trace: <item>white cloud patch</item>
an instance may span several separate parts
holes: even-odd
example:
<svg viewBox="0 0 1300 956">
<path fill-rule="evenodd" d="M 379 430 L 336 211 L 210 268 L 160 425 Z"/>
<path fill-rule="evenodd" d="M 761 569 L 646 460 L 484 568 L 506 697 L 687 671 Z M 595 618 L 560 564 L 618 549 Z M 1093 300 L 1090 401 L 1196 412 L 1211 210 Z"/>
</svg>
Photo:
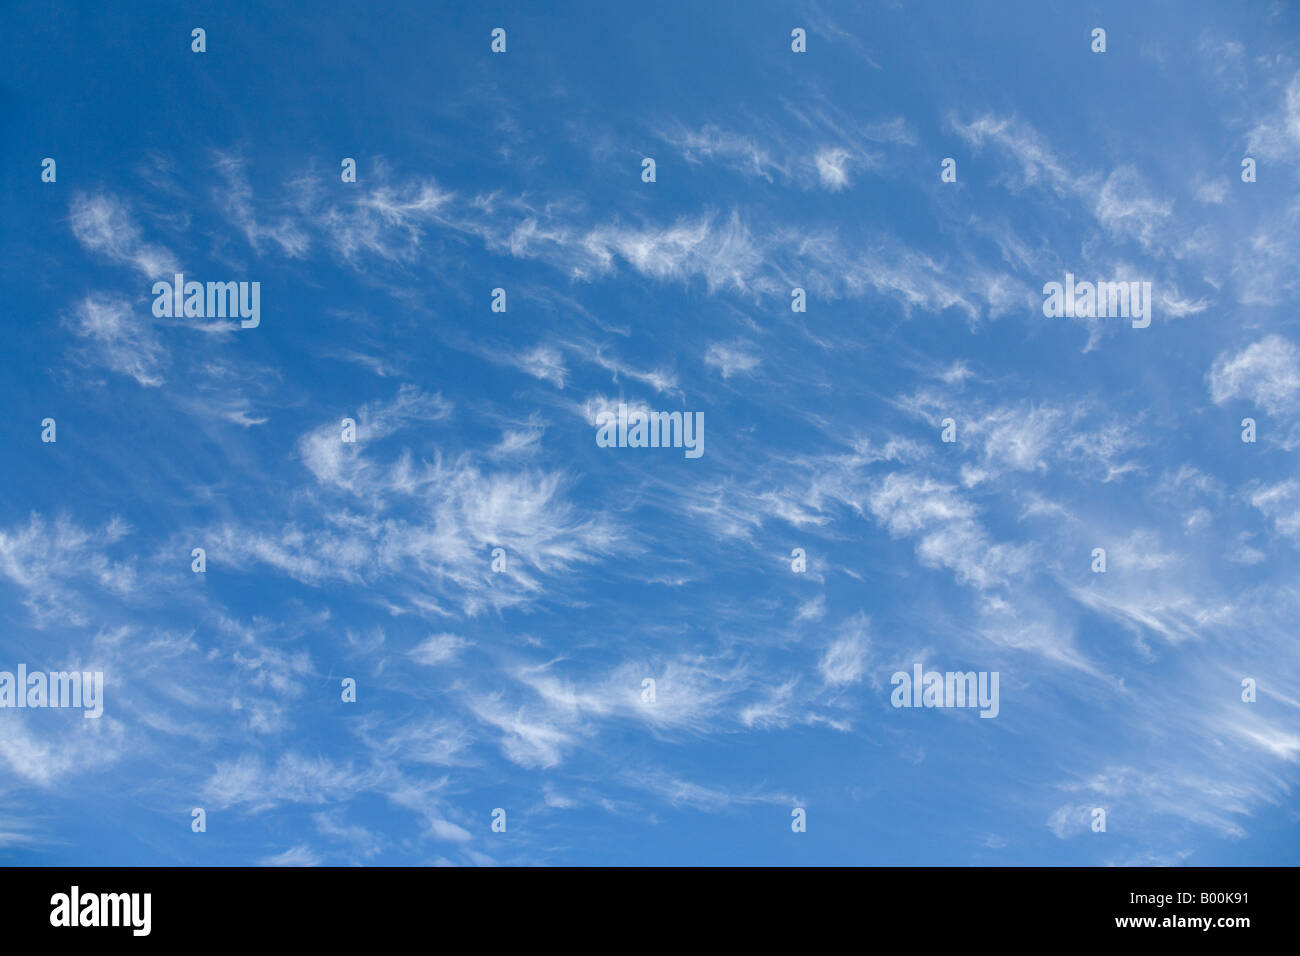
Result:
<svg viewBox="0 0 1300 956">
<path fill-rule="evenodd" d="M 473 643 L 454 634 L 442 633 L 430 636 L 409 652 L 409 656 L 418 663 L 428 666 L 435 666 L 449 662 L 456 658 L 460 651 Z"/>
<path fill-rule="evenodd" d="M 827 647 L 819 663 L 819 670 L 825 683 L 834 686 L 857 684 L 864 675 L 868 664 L 870 645 L 869 620 L 864 614 L 858 614 L 843 625 L 838 634 Z"/>
<path fill-rule="evenodd" d="M 761 359 L 743 343 L 713 343 L 708 348 L 705 355 L 705 363 L 720 370 L 724 380 L 732 376 L 751 372 L 759 366 Z"/>
<path fill-rule="evenodd" d="M 840 148 L 826 148 L 816 153 L 815 162 L 820 182 L 823 187 L 833 192 L 839 191 L 850 185 L 849 174 L 852 158 L 847 150 Z"/>
<path fill-rule="evenodd" d="M 1217 357 L 1209 373 L 1210 396 L 1217 405 L 1239 397 L 1253 401 L 1271 413 L 1278 413 L 1295 407 L 1300 396 L 1300 348 L 1274 333 L 1234 354 L 1224 352 Z"/>
<path fill-rule="evenodd" d="M 164 382 L 162 369 L 168 357 L 153 329 L 151 314 L 136 314 L 130 303 L 124 299 L 100 297 L 92 295 L 83 299 L 67 324 L 83 343 L 74 354 L 88 364 L 96 364 L 130 377 L 144 387 L 158 387 Z"/>
<path fill-rule="evenodd" d="M 178 270 L 177 259 L 165 248 L 145 241 L 126 204 L 112 195 L 77 192 L 72 199 L 70 209 L 70 221 L 73 234 L 83 246 L 115 262 L 131 266 L 150 280 L 170 279 L 172 274 Z"/>
</svg>

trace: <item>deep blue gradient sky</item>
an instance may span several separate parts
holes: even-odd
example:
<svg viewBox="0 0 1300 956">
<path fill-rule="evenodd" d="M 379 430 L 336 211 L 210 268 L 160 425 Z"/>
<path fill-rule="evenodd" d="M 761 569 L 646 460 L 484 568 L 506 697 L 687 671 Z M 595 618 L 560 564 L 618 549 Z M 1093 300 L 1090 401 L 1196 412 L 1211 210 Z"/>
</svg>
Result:
<svg viewBox="0 0 1300 956">
<path fill-rule="evenodd" d="M 0 862 L 35 864 L 1251 864 L 1300 862 L 1300 577 L 1300 333 L 1294 304 L 1300 281 L 1300 14 L 1294 4 L 1111 3 L 175 4 L 8 3 L 0 58 L 4 327 L 0 364 L 0 668 L 103 670 L 105 713 L 0 709 Z M 261 326 L 153 315 L 152 284 L 178 270 L 195 280 L 261 282 Z M 705 452 L 596 447 L 595 416 L 618 406 L 705 413 Z M 1045 318 L 1042 287 L 1065 276 L 1153 283 L 1151 327 L 1116 318 Z M 913 667 L 1000 673 L 1000 711 L 892 708 L 890 675 Z M 191 28 L 207 30 L 207 53 L 190 52 Z M 357 159 L 358 182 L 340 181 L 342 158 Z M 191 548 L 206 548 L 207 573 L 191 572 Z M 490 52 L 492 28 L 507 30 L 507 53 Z M 944 157 L 957 160 L 957 183 L 939 181 Z M 791 288 L 807 290 L 807 312 L 791 312 Z M 807 53 L 791 52 L 792 28 L 807 30 Z M 1090 51 L 1092 28 L 1107 30 L 1107 52 Z"/>
</svg>

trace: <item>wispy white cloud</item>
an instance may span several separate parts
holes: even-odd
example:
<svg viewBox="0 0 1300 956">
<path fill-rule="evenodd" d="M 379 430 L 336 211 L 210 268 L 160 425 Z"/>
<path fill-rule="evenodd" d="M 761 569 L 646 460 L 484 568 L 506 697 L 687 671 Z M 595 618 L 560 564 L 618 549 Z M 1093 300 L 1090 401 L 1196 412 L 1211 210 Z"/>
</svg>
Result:
<svg viewBox="0 0 1300 956">
<path fill-rule="evenodd" d="M 1256 403 L 1271 413 L 1278 413 L 1295 407 L 1300 398 L 1300 349 L 1279 335 L 1273 333 L 1233 354 L 1225 351 L 1216 358 L 1208 376 L 1211 397 L 1215 404 L 1222 404 L 1232 399 L 1243 398 Z"/>
<path fill-rule="evenodd" d="M 179 268 L 176 257 L 166 248 L 144 241 L 141 231 L 125 202 L 110 194 L 92 194 L 76 192 L 70 204 L 70 222 L 73 234 L 82 245 L 114 262 L 131 266 L 150 281 L 168 278 Z"/>
<path fill-rule="evenodd" d="M 130 377 L 142 386 L 156 387 L 164 383 L 163 368 L 167 361 L 167 354 L 152 326 L 152 317 L 138 315 L 126 299 L 88 296 L 78 305 L 72 318 L 66 323 L 84 344 L 76 352 L 77 357 L 88 364 L 97 364 Z"/>
</svg>

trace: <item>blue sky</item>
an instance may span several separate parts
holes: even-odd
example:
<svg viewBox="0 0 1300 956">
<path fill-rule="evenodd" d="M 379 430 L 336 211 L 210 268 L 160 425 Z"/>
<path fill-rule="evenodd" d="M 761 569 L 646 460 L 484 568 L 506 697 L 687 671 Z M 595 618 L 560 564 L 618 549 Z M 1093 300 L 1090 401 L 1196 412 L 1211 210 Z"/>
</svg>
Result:
<svg viewBox="0 0 1300 956">
<path fill-rule="evenodd" d="M 104 712 L 0 709 L 0 860 L 19 864 L 1297 864 L 1300 348 L 1294 301 L 1300 281 L 1300 14 L 1292 4 L 564 4 L 494 4 L 130 5 L 14 3 L 4 13 L 3 98 L 4 465 L 0 499 L 0 669 L 104 671 Z M 193 280 L 260 282 L 261 324 L 154 315 L 152 285 L 178 272 Z M 706 451 L 596 447 L 596 416 L 617 407 L 704 413 Z M 1152 319 L 1044 317 L 1042 288 L 1065 277 L 1153 283 Z M 925 669 L 1000 674 L 1000 712 L 890 706 L 892 673 Z M 190 52 L 192 28 L 206 29 L 207 52 Z"/>
</svg>

